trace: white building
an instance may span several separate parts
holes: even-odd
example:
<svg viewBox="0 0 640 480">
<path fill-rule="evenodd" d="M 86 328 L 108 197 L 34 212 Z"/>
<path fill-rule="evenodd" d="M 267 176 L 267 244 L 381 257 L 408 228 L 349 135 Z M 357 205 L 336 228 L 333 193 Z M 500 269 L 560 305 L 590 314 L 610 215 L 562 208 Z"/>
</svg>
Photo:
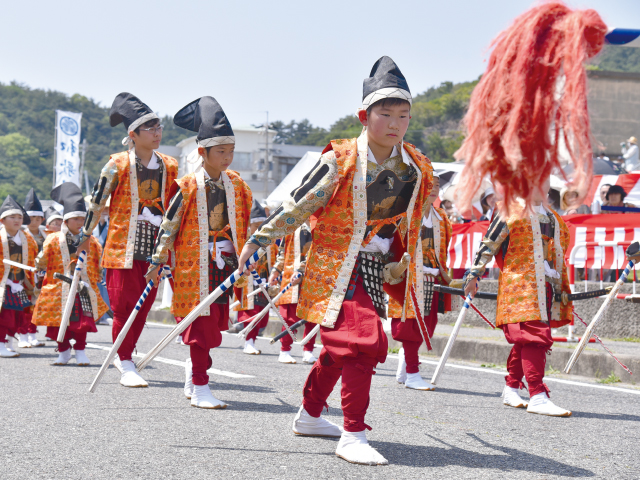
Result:
<svg viewBox="0 0 640 480">
<path fill-rule="evenodd" d="M 238 172 L 252 190 L 254 198 L 261 202 L 265 200 L 268 195 L 280 180 L 272 178 L 272 173 L 270 170 L 265 180 L 265 155 L 267 146 L 266 142 L 267 136 L 264 128 L 246 127 L 233 127 L 235 138 L 235 148 L 234 159 L 230 169 Z M 191 164 L 187 162 L 188 155 L 197 147 L 195 135 L 178 143 L 176 147 L 180 148 L 179 163 L 179 177 L 183 176 L 194 171 L 199 163 Z M 273 161 L 273 141 L 277 132 L 269 129 L 268 133 L 269 151 L 269 162 Z"/>
</svg>

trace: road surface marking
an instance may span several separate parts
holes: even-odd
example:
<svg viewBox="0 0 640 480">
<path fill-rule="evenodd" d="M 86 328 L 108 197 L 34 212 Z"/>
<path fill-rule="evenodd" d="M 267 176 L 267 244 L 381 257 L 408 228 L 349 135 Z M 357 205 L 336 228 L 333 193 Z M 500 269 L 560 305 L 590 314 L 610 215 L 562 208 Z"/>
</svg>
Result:
<svg viewBox="0 0 640 480">
<path fill-rule="evenodd" d="M 210 368 L 206 373 L 217 375 L 233 378 L 256 378 L 251 375 L 242 374 Z M 156 357 L 152 360 L 158 362 L 181 367 L 184 368 L 186 364 L 185 362 L 161 357 Z M 98 349 L 108 351 L 112 348 L 89 343 L 85 344 L 89 348 Z M 134 353 L 132 356 L 140 358 L 144 357 L 145 354 L 138 354 Z"/>
</svg>

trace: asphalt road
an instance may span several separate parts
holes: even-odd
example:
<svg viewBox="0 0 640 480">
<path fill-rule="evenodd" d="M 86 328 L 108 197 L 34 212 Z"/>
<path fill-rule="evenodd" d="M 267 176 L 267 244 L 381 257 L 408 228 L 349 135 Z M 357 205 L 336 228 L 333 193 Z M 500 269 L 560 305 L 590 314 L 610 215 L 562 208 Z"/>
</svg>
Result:
<svg viewBox="0 0 640 480">
<path fill-rule="evenodd" d="M 278 348 L 259 338 L 260 356 L 243 355 L 238 338 L 225 334 L 222 346 L 212 352 L 213 366 L 223 374 L 210 375 L 214 395 L 230 404 L 226 410 L 204 410 L 191 407 L 183 394 L 184 369 L 170 361 L 184 362 L 188 355 L 188 347 L 173 345 L 160 354 L 168 363 L 154 361 L 142 374 L 151 383 L 148 389 L 128 389 L 118 385 L 119 373 L 111 366 L 94 395 L 87 390 L 107 351 L 88 348 L 92 366 L 51 366 L 57 356 L 52 341 L 42 348 L 22 349 L 20 358 L 0 360 L 0 426 L 0 479 L 56 478 L 75 479 L 130 478 L 281 478 L 305 480 L 332 478 L 471 478 L 543 479 L 574 477 L 617 478 L 640 478 L 639 438 L 640 396 L 625 390 L 597 388 L 596 384 L 572 384 L 549 382 L 554 402 L 575 412 L 572 418 L 547 418 L 501 406 L 502 376 L 486 369 L 446 368 L 436 392 L 419 392 L 404 389 L 395 382 L 396 359 L 392 356 L 376 370 L 367 422 L 373 428 L 367 438 L 390 461 L 390 466 L 370 467 L 349 464 L 334 455 L 337 440 L 299 437 L 291 433 L 291 423 L 300 403 L 302 386 L 310 365 L 284 365 L 277 363 Z M 167 331 L 166 327 L 149 325 L 143 333 L 138 352 L 147 352 Z M 340 424 L 342 420 L 338 385 L 329 399 L 328 418 Z M 110 327 L 99 326 L 99 333 L 88 336 L 91 345 L 110 347 Z M 422 364 L 422 371 L 430 378 L 434 365 Z M 301 358 L 301 347 L 294 345 L 294 357 Z"/>
</svg>

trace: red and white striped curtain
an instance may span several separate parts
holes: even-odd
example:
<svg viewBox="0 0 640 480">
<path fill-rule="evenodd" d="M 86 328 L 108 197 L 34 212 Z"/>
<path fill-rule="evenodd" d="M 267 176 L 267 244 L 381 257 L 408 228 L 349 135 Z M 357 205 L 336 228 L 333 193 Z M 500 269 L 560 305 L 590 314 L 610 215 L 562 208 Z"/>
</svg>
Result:
<svg viewBox="0 0 640 480">
<path fill-rule="evenodd" d="M 588 247 L 577 252 L 575 259 L 575 267 L 583 268 L 586 262 L 588 268 L 600 268 L 602 262 L 605 269 L 623 268 L 625 263 L 624 251 L 629 244 L 635 241 L 640 241 L 640 214 L 605 214 L 600 215 L 572 215 L 563 217 L 570 230 L 571 238 L 570 247 L 565 254 L 568 263 L 571 251 L 576 244 L 591 243 Z M 489 221 L 453 225 L 453 233 L 449 248 L 448 267 L 456 269 L 469 269 L 480 246 L 481 241 L 489 226 Z M 599 247 L 592 244 L 606 241 L 616 241 L 620 247 Z M 494 260 L 488 265 L 489 269 L 495 266 Z"/>
</svg>

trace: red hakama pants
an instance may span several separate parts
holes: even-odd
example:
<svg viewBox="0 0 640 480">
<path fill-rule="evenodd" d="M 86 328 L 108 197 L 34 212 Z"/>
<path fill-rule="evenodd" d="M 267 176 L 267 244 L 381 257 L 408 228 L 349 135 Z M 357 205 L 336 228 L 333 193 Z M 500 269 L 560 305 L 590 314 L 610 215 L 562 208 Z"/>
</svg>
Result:
<svg viewBox="0 0 640 480">
<path fill-rule="evenodd" d="M 17 334 L 22 334 L 37 333 L 37 326 L 32 323 L 32 313 L 24 312 L 23 317 L 21 324 L 17 329 Z"/>
<path fill-rule="evenodd" d="M 238 322 L 245 323 L 245 328 L 248 324 L 250 319 L 254 316 L 261 312 L 265 307 L 261 306 L 256 306 L 254 309 L 248 310 L 238 312 Z M 246 340 L 255 340 L 259 333 L 260 329 L 264 328 L 267 326 L 269 319 L 269 313 L 267 312 L 264 316 L 252 329 L 246 337 Z"/>
<path fill-rule="evenodd" d="M 408 318 L 403 322 L 398 318 L 393 318 L 391 323 L 392 329 L 392 339 L 402 342 L 406 365 L 406 372 L 411 374 L 419 372 L 419 364 L 420 366 L 418 351 L 423 341 L 424 341 L 417 320 L 413 318 Z M 438 310 L 439 292 L 434 291 L 432 303 L 430 312 L 425 313 L 424 321 L 429 337 L 432 337 L 438 322 Z"/>
<path fill-rule="evenodd" d="M 279 311 L 286 323 L 290 327 L 301 319 L 296 315 L 297 303 L 293 303 L 291 304 L 284 304 L 279 306 Z M 286 352 L 290 351 L 292 347 L 293 341 L 289 333 L 280 339 L 281 345 L 281 351 Z M 312 352 L 314 348 L 316 335 L 314 335 L 304 346 L 302 350 Z M 304 327 L 304 335 L 305 337 L 312 331 L 315 326 L 315 324 L 311 322 L 307 322 Z M 286 331 L 285 327 L 283 326 L 281 331 Z M 295 329 L 294 333 L 297 333 Z"/>
<path fill-rule="evenodd" d="M 13 310 L 6 308 L 2 308 L 0 311 L 0 342 L 6 343 L 6 336 L 13 336 L 23 321 L 24 311 Z"/>
<path fill-rule="evenodd" d="M 358 432 L 370 428 L 364 421 L 370 398 L 371 381 L 377 364 L 386 360 L 388 345 L 387 337 L 371 299 L 364 289 L 361 279 L 358 278 L 353 298 L 344 301 L 334 328 L 321 327 L 320 331 L 323 347 L 319 358 L 311 369 L 303 388 L 303 406 L 310 415 L 317 418 L 327 404 L 326 400 L 331 393 L 338 379 L 342 376 L 342 408 L 344 416 L 344 430 L 351 432 Z"/>
<path fill-rule="evenodd" d="M 207 316 L 200 316 L 194 322 L 189 325 L 183 333 L 183 342 L 190 346 L 190 356 L 192 363 L 193 385 L 207 385 L 209 381 L 209 377 L 206 372 L 212 365 L 212 360 L 209 354 L 210 350 L 219 346 L 222 341 L 222 336 L 221 332 L 228 330 L 229 312 L 229 304 L 212 303 L 210 306 L 210 314 Z M 178 323 L 183 319 L 179 317 L 175 318 Z"/>
<path fill-rule="evenodd" d="M 75 322 L 69 322 L 63 342 L 58 342 L 58 352 L 64 352 L 71 348 L 70 340 L 75 338 L 74 350 L 84 350 L 86 347 L 86 342 L 87 334 L 90 332 L 94 333 L 98 331 L 93 318 L 82 314 L 79 321 Z M 54 336 L 48 338 L 56 339 L 59 332 L 59 327 L 48 327 L 46 331 Z"/>
<path fill-rule="evenodd" d="M 502 325 L 501 327 L 509 344 L 513 344 L 507 363 L 508 374 L 505 378 L 507 386 L 514 388 L 523 388 L 522 378 L 525 377 L 527 382 L 530 396 L 545 392 L 549 395 L 549 389 L 543 381 L 546 363 L 546 353 L 551 350 L 553 342 L 549 325 L 541 321 L 529 321 Z"/>
<path fill-rule="evenodd" d="M 134 259 L 132 269 L 107 269 L 106 281 L 108 293 L 111 304 L 111 309 L 114 314 L 112 326 L 112 340 L 115 341 L 146 287 L 146 281 L 144 276 L 147 272 L 149 263 Z M 145 325 L 147 316 L 154 302 L 157 292 L 157 288 L 153 288 L 149 293 L 118 351 L 118 355 L 121 361 L 131 360 L 134 349 Z"/>
</svg>

